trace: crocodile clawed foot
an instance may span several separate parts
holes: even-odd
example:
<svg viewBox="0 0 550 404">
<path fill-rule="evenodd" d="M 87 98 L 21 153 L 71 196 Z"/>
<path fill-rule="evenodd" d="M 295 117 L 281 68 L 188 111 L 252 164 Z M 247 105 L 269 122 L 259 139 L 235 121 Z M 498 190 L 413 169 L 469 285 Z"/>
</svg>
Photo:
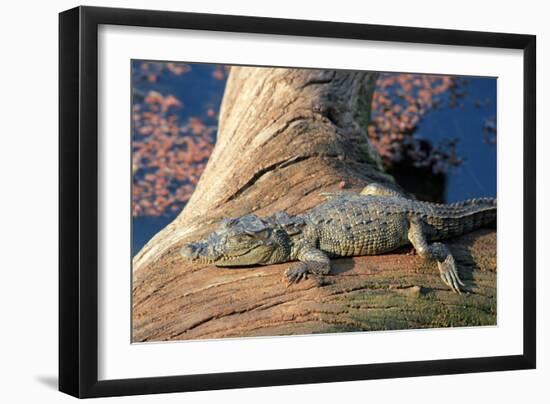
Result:
<svg viewBox="0 0 550 404">
<path fill-rule="evenodd" d="M 448 286 L 455 292 L 462 295 L 461 287 L 464 287 L 465 285 L 460 279 L 457 271 L 456 266 L 454 258 L 449 254 L 443 262 L 438 262 L 438 267 L 440 272 L 440 276 L 444 283 Z"/>
<path fill-rule="evenodd" d="M 308 269 L 306 265 L 302 263 L 298 263 L 288 268 L 285 272 L 285 279 L 288 287 L 292 285 L 308 278 Z"/>
</svg>

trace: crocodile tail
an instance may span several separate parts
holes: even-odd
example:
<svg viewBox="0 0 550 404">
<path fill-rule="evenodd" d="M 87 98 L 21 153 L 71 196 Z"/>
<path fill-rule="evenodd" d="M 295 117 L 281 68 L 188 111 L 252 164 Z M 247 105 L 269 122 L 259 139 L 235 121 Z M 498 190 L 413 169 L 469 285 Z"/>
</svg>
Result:
<svg viewBox="0 0 550 404">
<path fill-rule="evenodd" d="M 436 230 L 433 238 L 442 239 L 461 235 L 482 227 L 490 227 L 496 225 L 497 209 L 496 198 L 477 198 L 451 204 L 433 205 L 433 210 L 435 214 L 426 218 L 427 223 Z"/>
</svg>

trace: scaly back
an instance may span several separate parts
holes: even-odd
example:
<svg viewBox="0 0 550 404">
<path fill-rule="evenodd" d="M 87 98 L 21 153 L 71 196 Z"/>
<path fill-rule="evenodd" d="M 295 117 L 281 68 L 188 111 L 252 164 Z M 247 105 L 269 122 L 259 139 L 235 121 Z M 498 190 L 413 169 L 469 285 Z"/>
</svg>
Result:
<svg viewBox="0 0 550 404">
<path fill-rule="evenodd" d="M 358 194 L 342 194 L 311 210 L 308 216 L 321 222 L 323 217 L 331 216 L 336 213 L 351 216 L 346 220 L 360 220 L 358 216 L 350 215 L 350 211 L 361 212 L 368 218 L 382 217 L 386 215 L 395 215 L 414 216 L 420 218 L 426 226 L 426 236 L 432 240 L 448 238 L 464 234 L 481 227 L 489 226 L 496 222 L 496 198 L 478 198 L 450 204 L 439 204 L 415 200 L 399 196 L 362 195 Z"/>
</svg>

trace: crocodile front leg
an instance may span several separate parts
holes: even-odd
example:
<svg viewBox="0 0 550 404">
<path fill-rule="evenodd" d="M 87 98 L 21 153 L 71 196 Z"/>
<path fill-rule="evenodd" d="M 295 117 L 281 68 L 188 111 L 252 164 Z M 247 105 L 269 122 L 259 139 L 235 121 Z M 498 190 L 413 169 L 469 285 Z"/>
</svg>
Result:
<svg viewBox="0 0 550 404">
<path fill-rule="evenodd" d="M 289 285 L 296 283 L 303 279 L 308 279 L 308 274 L 319 275 L 327 275 L 330 271 L 330 258 L 322 251 L 309 245 L 304 245 L 298 249 L 296 257 L 299 261 L 288 268 L 285 273 L 286 279 Z"/>
<path fill-rule="evenodd" d="M 440 276 L 444 283 L 450 287 L 456 293 L 461 294 L 460 286 L 465 286 L 459 277 L 455 260 L 447 246 L 439 241 L 428 245 L 424 232 L 422 222 L 417 218 L 411 218 L 409 222 L 410 224 L 408 235 L 409 240 L 419 255 L 424 258 L 429 259 L 436 260 L 440 272 Z"/>
</svg>

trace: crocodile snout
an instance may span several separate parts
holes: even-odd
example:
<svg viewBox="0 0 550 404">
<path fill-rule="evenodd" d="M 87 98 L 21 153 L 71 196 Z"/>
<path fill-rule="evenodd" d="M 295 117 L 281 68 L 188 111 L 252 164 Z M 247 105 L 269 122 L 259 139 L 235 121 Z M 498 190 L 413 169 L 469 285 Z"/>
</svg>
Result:
<svg viewBox="0 0 550 404">
<path fill-rule="evenodd" d="M 220 256 L 214 249 L 211 245 L 202 241 L 185 244 L 180 250 L 180 254 L 185 260 L 190 261 L 198 261 L 204 263 L 210 263 L 214 262 L 218 260 Z"/>
<path fill-rule="evenodd" d="M 202 248 L 200 245 L 194 243 L 190 243 L 185 245 L 180 249 L 180 254 L 181 254 L 183 258 L 190 260 L 196 260 L 200 255 Z"/>
</svg>

